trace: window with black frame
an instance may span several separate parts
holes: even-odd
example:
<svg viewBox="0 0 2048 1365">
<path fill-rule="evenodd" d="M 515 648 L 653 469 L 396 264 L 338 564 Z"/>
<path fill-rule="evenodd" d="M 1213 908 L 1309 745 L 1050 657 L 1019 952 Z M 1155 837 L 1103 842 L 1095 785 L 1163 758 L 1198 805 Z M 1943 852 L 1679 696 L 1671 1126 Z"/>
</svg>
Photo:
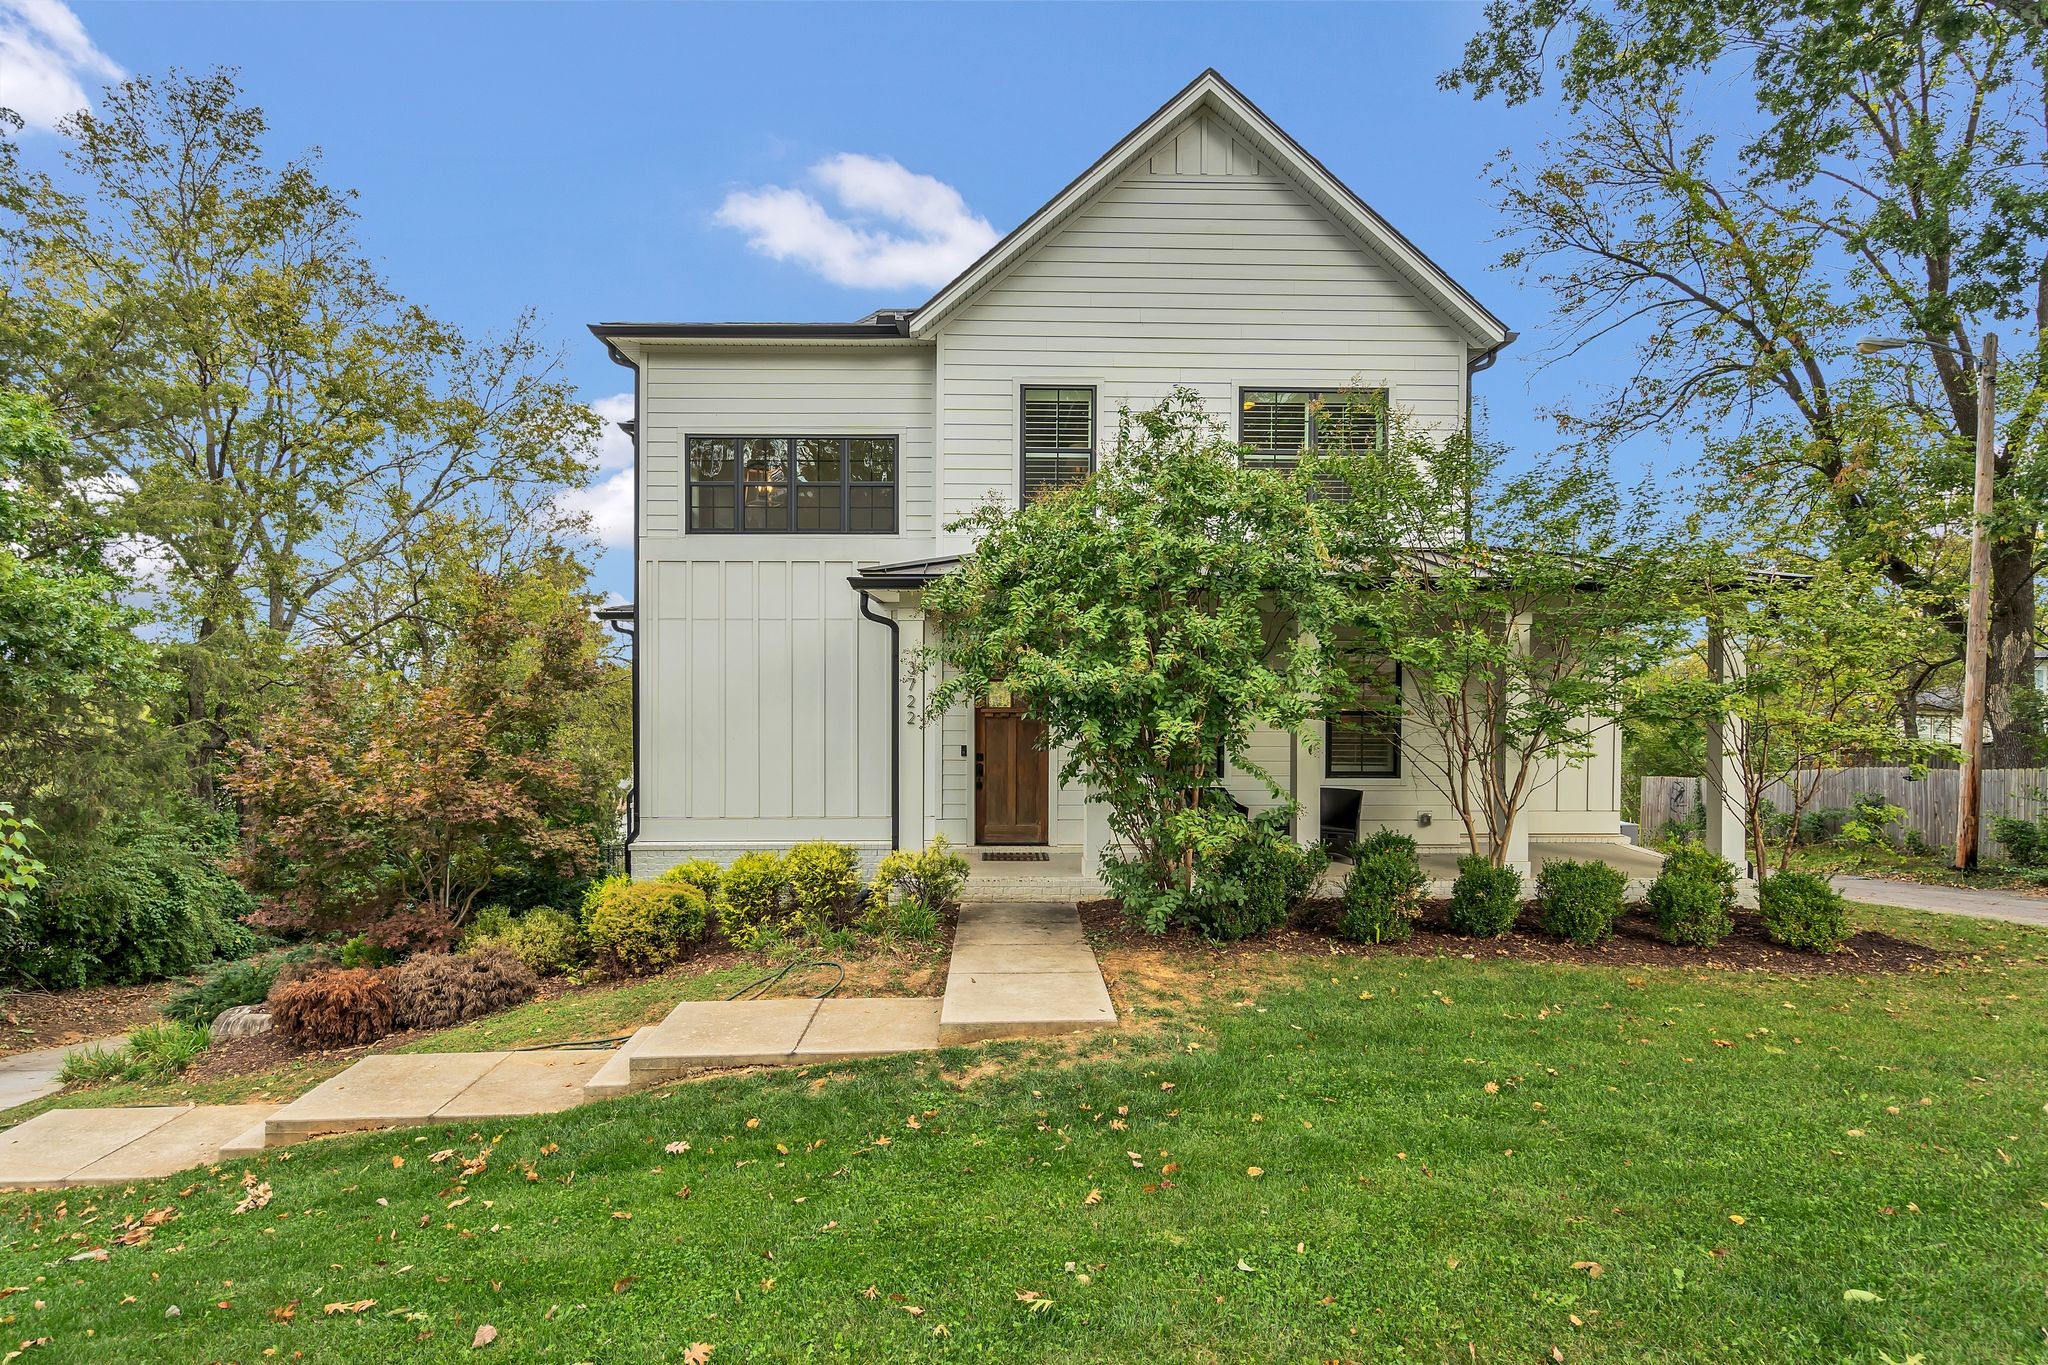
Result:
<svg viewBox="0 0 2048 1365">
<path fill-rule="evenodd" d="M 896 532 L 897 438 L 869 436 L 693 436 L 686 439 L 687 527 L 693 533 L 891 534 Z"/>
<path fill-rule="evenodd" d="M 1248 389 L 1241 391 L 1239 442 L 1247 448 L 1246 463 L 1289 469 L 1298 462 L 1303 450 L 1334 450 L 1350 453 L 1363 453 L 1380 449 L 1384 440 L 1385 390 L 1296 390 Z"/>
<path fill-rule="evenodd" d="M 1028 502 L 1044 491 L 1082 482 L 1094 469 L 1096 449 L 1095 389 L 1087 387 L 1051 387 L 1027 386 L 1021 390 L 1021 502 Z"/>
<path fill-rule="evenodd" d="M 1354 655 L 1346 661 L 1356 695 L 1344 709 L 1334 713 L 1326 720 L 1326 772 L 1332 778 L 1388 778 L 1400 776 L 1401 674 L 1398 663 Z"/>
</svg>

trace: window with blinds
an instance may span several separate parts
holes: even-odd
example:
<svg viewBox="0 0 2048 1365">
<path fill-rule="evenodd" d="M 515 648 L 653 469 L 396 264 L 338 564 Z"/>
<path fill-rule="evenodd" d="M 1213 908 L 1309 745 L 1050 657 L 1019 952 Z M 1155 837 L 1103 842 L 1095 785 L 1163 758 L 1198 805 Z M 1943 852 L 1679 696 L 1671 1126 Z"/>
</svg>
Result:
<svg viewBox="0 0 2048 1365">
<path fill-rule="evenodd" d="M 1381 448 L 1386 395 L 1384 390 L 1301 391 L 1277 390 L 1245 390 L 1241 393 L 1239 442 L 1247 448 L 1246 462 L 1270 467 L 1291 468 L 1305 449 L 1361 453 Z"/>
<path fill-rule="evenodd" d="M 897 445 L 895 437 L 689 436 L 686 440 L 688 530 L 693 533 L 893 534 L 896 530 Z"/>
<path fill-rule="evenodd" d="M 1021 394 L 1022 432 L 1021 502 L 1029 502 L 1044 491 L 1077 483 L 1086 478 L 1094 468 L 1096 433 L 1094 388 L 1085 387 L 1024 387 Z"/>
<path fill-rule="evenodd" d="M 1352 665 L 1352 676 L 1362 698 L 1354 708 L 1336 712 L 1326 722 L 1326 769 L 1329 777 L 1370 778 L 1400 776 L 1401 673 L 1398 664 L 1358 661 Z"/>
</svg>

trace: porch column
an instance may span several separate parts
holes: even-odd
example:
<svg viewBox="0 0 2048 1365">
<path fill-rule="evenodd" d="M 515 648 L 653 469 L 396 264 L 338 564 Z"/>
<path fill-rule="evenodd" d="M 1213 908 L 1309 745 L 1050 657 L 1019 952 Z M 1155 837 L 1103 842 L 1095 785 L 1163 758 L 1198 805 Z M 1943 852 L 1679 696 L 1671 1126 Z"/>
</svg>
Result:
<svg viewBox="0 0 2048 1365">
<path fill-rule="evenodd" d="M 1754 878 L 1757 870 L 1750 865 L 1744 815 L 1742 811 L 1740 773 L 1736 758 L 1740 741 L 1738 722 L 1723 714 L 1707 721 L 1705 740 L 1705 773 L 1701 793 L 1706 816 L 1705 847 Z M 1729 682 L 1740 676 L 1743 666 L 1739 647 L 1728 641 L 1717 626 L 1709 626 L 1707 637 L 1707 666 L 1711 677 L 1718 682 Z"/>
<path fill-rule="evenodd" d="M 927 744 L 927 728 L 920 724 L 927 686 L 915 667 L 915 658 L 925 645 L 925 621 L 921 610 L 900 608 L 896 609 L 899 654 L 898 666 L 902 671 L 902 709 L 896 720 L 899 747 L 897 807 L 901 825 L 901 841 L 906 848 L 921 848 L 930 838 L 926 796 L 928 788 L 927 769 L 929 759 L 937 754 L 937 743 Z"/>
<path fill-rule="evenodd" d="M 1516 815 L 1503 852 L 1503 865 L 1514 868 L 1527 884 L 1534 876 L 1529 834 L 1529 812 L 1526 806 Z M 1509 643 L 1518 656 L 1526 657 L 1531 649 L 1532 616 L 1521 612 L 1510 624 Z M 1503 768 L 1499 776 L 1502 791 L 1512 790 L 1520 779 L 1526 765 L 1519 758 L 1502 752 L 1501 759 Z"/>
</svg>

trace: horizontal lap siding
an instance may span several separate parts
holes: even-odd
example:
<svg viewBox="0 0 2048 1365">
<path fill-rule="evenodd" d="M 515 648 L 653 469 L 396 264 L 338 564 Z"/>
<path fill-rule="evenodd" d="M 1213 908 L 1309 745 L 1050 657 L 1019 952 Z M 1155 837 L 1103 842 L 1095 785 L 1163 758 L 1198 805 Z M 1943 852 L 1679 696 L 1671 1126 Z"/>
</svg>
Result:
<svg viewBox="0 0 2048 1365">
<path fill-rule="evenodd" d="M 1241 159 L 1232 174 L 1155 174 L 1143 168 L 1112 185 L 1011 271 L 964 305 L 939 336 L 941 483 L 939 521 L 963 514 L 992 494 L 1014 504 L 1018 478 L 1017 388 L 1032 381 L 1096 385 L 1100 451 L 1110 450 L 1119 406 L 1147 407 L 1181 384 L 1198 391 L 1234 438 L 1238 388 L 1248 386 L 1386 387 L 1396 405 L 1442 430 L 1463 420 L 1465 348 L 1461 337 L 1394 272 L 1330 219 L 1291 182 L 1270 173 L 1247 174 Z M 1173 157 L 1154 156 L 1142 166 L 1173 168 Z"/>
<path fill-rule="evenodd" d="M 862 565 L 914 557 L 928 547 L 933 515 L 932 356 L 927 348 L 677 350 L 651 354 L 643 381 L 640 570 L 641 732 L 639 872 L 652 872 L 681 852 L 781 846 L 814 837 L 885 847 L 890 835 L 891 638 L 882 626 L 860 617 L 858 593 L 846 582 Z M 895 536 L 691 535 L 682 532 L 681 448 L 686 435 L 895 435 L 899 440 L 898 507 L 903 533 Z"/>
</svg>

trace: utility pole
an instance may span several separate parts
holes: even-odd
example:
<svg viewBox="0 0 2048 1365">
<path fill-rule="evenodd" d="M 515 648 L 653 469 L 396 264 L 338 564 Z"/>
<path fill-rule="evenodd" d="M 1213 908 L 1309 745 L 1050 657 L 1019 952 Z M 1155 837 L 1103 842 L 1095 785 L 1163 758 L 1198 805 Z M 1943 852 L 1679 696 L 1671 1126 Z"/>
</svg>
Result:
<svg viewBox="0 0 2048 1365">
<path fill-rule="evenodd" d="M 1992 517 L 1996 404 L 1997 335 L 1987 331 L 1978 371 L 1977 426 L 1968 608 L 1963 683 L 1962 750 L 1954 867 L 1969 872 L 1977 866 L 1981 816 L 1983 739 L 1989 659 L 1990 565 L 1990 521 Z"/>
</svg>

